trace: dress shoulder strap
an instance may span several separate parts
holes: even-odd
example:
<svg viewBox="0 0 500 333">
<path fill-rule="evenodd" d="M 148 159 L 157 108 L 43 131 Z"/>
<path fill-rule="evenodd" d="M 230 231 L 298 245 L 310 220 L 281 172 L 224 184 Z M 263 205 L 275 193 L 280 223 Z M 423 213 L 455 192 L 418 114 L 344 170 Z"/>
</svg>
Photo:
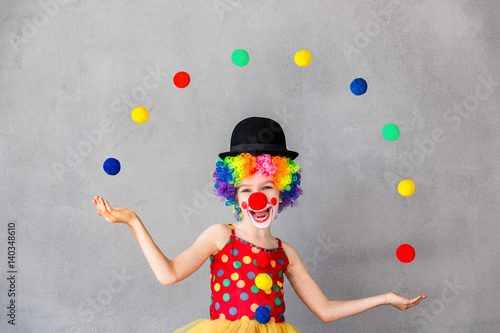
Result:
<svg viewBox="0 0 500 333">
<path fill-rule="evenodd" d="M 232 228 L 231 229 L 232 235 L 235 236 L 235 230 L 233 225 L 231 224 L 228 225 Z"/>
<path fill-rule="evenodd" d="M 280 239 L 279 238 L 275 238 L 278 240 L 278 247 L 281 248 L 282 247 L 282 243 Z"/>
</svg>

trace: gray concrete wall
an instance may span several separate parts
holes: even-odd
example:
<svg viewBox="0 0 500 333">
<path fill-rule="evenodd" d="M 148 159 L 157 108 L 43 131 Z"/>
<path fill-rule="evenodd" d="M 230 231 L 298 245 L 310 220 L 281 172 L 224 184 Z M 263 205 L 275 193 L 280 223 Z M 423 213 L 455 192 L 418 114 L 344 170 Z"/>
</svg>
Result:
<svg viewBox="0 0 500 333">
<path fill-rule="evenodd" d="M 169 332 L 195 319 L 208 317 L 209 293 L 208 264 L 178 285 L 164 287 L 157 282 L 128 227 L 108 224 L 96 214 L 91 200 L 96 194 L 137 212 L 164 253 L 172 259 L 190 245 L 201 231 L 215 222 L 233 223 L 232 211 L 209 192 L 217 153 L 228 150 L 231 130 L 239 120 L 252 115 L 272 117 L 284 126 L 289 148 L 301 152 L 297 160 L 303 166 L 303 195 L 298 206 L 284 211 L 273 226 L 273 234 L 293 244 L 328 298 L 339 300 L 356 299 L 393 291 L 405 297 L 428 294 L 420 305 L 403 313 L 388 305 L 330 324 L 322 323 L 303 305 L 286 282 L 287 319 L 305 332 L 499 332 L 499 199 L 500 9 L 498 1 L 345 1 L 251 1 L 233 0 L 191 1 L 3 0 L 0 4 L 0 125 L 1 181 L 0 276 L 0 332 Z M 15 297 L 9 297 L 8 225 L 15 226 Z M 395 249 L 406 242 L 416 249 L 416 259 L 407 265 L 396 260 Z M 139 105 L 150 109 L 150 121 L 139 126 L 130 119 L 130 110 Z M 296 67 L 292 56 L 302 48 L 310 51 L 314 60 L 307 68 Z M 117 176 L 108 176 L 101 166 L 109 156 L 119 159 L 123 168 Z M 414 180 L 417 192 L 411 197 L 401 197 L 395 187 L 405 178 Z M 368 93 L 354 97 L 348 84 L 358 76 L 368 80 Z M 250 63 L 240 68 L 231 63 L 231 53 L 237 48 L 249 51 Z M 398 124 L 402 135 L 391 143 L 382 137 L 381 128 L 388 123 Z M 172 77 L 181 70 L 191 74 L 191 84 L 183 90 L 173 86 Z M 16 326 L 7 324 L 10 298 L 16 301 Z"/>
</svg>

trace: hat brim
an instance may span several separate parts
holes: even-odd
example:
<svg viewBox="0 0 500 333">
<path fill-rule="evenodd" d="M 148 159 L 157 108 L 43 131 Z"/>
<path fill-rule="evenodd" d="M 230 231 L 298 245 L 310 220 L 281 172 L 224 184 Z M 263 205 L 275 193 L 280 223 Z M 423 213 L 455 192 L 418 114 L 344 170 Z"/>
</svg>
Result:
<svg viewBox="0 0 500 333">
<path fill-rule="evenodd" d="M 289 158 L 293 160 L 299 155 L 297 152 L 288 150 L 274 150 L 270 149 L 264 150 L 258 150 L 246 149 L 248 150 L 243 150 L 224 152 L 219 154 L 219 158 L 223 159 L 228 156 L 237 156 L 241 154 L 242 153 L 249 153 L 255 156 L 264 155 L 264 154 L 268 154 L 272 156 L 281 156 Z"/>
</svg>

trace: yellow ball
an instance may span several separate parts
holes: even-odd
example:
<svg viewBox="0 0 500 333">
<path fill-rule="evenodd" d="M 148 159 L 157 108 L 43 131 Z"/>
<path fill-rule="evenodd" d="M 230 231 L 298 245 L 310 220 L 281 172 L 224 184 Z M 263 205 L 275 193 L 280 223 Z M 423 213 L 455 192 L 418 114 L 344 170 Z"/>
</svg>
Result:
<svg viewBox="0 0 500 333">
<path fill-rule="evenodd" d="M 405 179 L 400 182 L 398 186 L 398 191 L 400 195 L 405 196 L 410 196 L 414 193 L 415 189 L 415 185 L 413 181 L 408 179 Z"/>
<path fill-rule="evenodd" d="M 261 273 L 260 275 L 259 273 L 255 279 L 255 283 L 258 288 L 262 290 L 268 290 L 272 288 L 273 283 L 271 278 L 268 274 L 264 273 Z"/>
<path fill-rule="evenodd" d="M 148 110 L 146 108 L 142 107 L 137 107 L 132 110 L 131 116 L 134 122 L 135 121 L 137 123 L 144 123 L 148 120 L 149 116 Z"/>
<path fill-rule="evenodd" d="M 312 56 L 310 52 L 306 50 L 299 50 L 295 55 L 294 60 L 297 65 L 301 67 L 305 67 L 309 65 L 310 64 L 312 60 Z"/>
</svg>

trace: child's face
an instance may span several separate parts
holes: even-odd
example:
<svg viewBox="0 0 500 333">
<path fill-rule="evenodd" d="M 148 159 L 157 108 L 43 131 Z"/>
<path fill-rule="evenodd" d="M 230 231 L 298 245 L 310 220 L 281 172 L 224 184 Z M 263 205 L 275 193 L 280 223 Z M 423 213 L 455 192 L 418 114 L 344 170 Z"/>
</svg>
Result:
<svg viewBox="0 0 500 333">
<path fill-rule="evenodd" d="M 236 199 L 240 206 L 244 214 L 244 220 L 252 223 L 256 228 L 261 229 L 268 228 L 276 216 L 279 203 L 281 202 L 279 190 L 274 185 L 273 181 L 259 175 L 254 175 L 243 179 L 238 188 L 237 187 Z"/>
</svg>

